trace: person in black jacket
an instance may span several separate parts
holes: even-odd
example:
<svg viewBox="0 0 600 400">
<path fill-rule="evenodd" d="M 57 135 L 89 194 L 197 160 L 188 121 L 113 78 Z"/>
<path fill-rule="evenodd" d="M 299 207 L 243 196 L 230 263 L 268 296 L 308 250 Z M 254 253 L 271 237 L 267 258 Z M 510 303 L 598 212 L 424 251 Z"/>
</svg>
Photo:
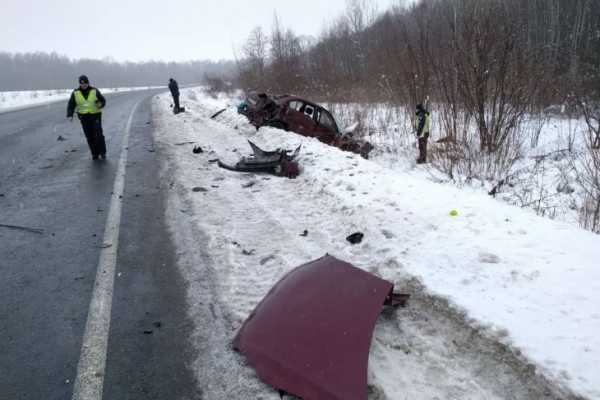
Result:
<svg viewBox="0 0 600 400">
<path fill-rule="evenodd" d="M 172 78 L 170 78 L 168 87 L 173 97 L 174 103 L 175 111 L 178 112 L 180 108 L 179 100 L 180 92 L 179 94 L 178 83 Z"/>
<path fill-rule="evenodd" d="M 87 76 L 83 75 L 79 77 L 79 88 L 74 90 L 69 100 L 67 110 L 67 118 L 72 122 L 75 111 L 79 118 L 91 152 L 94 160 L 101 158 L 106 158 L 106 150 L 105 139 L 103 135 L 102 124 L 101 120 L 102 114 L 102 108 L 106 106 L 106 101 L 98 89 L 90 86 Z"/>
</svg>

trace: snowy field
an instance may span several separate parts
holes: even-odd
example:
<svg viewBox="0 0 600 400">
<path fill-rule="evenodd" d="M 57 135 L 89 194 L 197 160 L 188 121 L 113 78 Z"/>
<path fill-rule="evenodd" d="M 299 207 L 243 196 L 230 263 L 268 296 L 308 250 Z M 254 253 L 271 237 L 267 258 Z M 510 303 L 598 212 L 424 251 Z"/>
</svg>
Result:
<svg viewBox="0 0 600 400">
<path fill-rule="evenodd" d="M 593 171 L 594 165 L 586 141 L 589 130 L 584 118 L 575 118 L 565 106 L 552 108 L 543 115 L 525 117 L 515 134 L 520 146 L 511 146 L 511 155 L 515 156 L 515 163 L 506 163 L 506 158 L 497 163 L 471 158 L 469 163 L 455 164 L 450 177 L 447 146 L 434 142 L 446 136 L 444 124 L 438 110 L 442 107 L 430 103 L 432 134 L 429 143 L 429 165 L 425 167 L 429 174 L 429 179 L 449 186 L 462 187 L 466 186 L 488 193 L 502 180 L 504 184 L 497 187 L 497 197 L 508 204 L 531 209 L 539 215 L 573 224 L 600 233 L 600 228 L 590 220 L 597 206 L 595 190 L 588 185 L 588 179 L 597 179 L 598 175 Z M 376 146 L 372 153 L 376 162 L 392 169 L 407 172 L 412 170 L 417 152 L 412 123 L 414 111 L 383 104 L 375 105 L 353 104 L 325 104 L 343 123 L 344 127 L 360 120 L 360 134 Z M 478 141 L 474 126 L 467 127 L 458 125 L 458 131 L 468 131 L 471 139 Z"/>
<path fill-rule="evenodd" d="M 537 216 L 533 211 L 508 205 L 479 190 L 467 187 L 460 189 L 433 182 L 427 168 L 406 167 L 410 160 L 397 160 L 398 168 L 389 168 L 389 158 L 376 155 L 369 161 L 294 134 L 264 127 L 257 131 L 235 112 L 235 100 L 213 100 L 198 90 L 185 89 L 181 101 L 187 112 L 176 116 L 171 113 L 169 94 L 156 96 L 154 112 L 156 140 L 169 154 L 164 173 L 173 181 L 174 193 L 187 208 L 180 213 L 193 221 L 198 237 L 196 241 L 214 274 L 219 308 L 231 327 L 231 338 L 258 302 L 286 271 L 328 253 L 396 284 L 396 290 L 414 294 L 406 308 L 381 316 L 374 332 L 369 365 L 370 398 L 375 399 L 477 399 L 600 398 L 600 270 L 598 266 L 600 237 L 570 224 Z M 247 139 L 266 149 L 303 147 L 299 159 L 301 174 L 295 181 L 266 175 L 229 172 L 208 161 L 217 158 L 231 164 L 250 152 Z M 359 230 L 365 234 L 362 244 L 350 245 L 344 237 Z M 256 383 L 261 398 L 277 398 L 276 394 Z M 185 273 L 191 282 L 203 279 L 188 268 Z M 205 153 L 192 154 L 193 146 L 201 146 Z M 209 117 L 222 108 L 228 109 L 213 120 Z M 189 295 L 193 305 L 196 294 L 192 284 Z M 450 216 L 450 210 L 458 210 L 458 216 Z M 194 187 L 202 187 L 205 191 L 193 192 Z M 233 356 L 230 362 L 240 362 L 240 358 Z M 309 236 L 299 236 L 306 229 Z"/>
<path fill-rule="evenodd" d="M 208 343 L 197 343 L 198 347 L 209 348 L 214 357 L 197 361 L 195 367 L 205 398 L 280 399 L 276 391 L 262 384 L 246 359 L 231 349 L 231 340 L 249 313 L 280 277 L 293 268 L 328 253 L 396 284 L 396 291 L 413 295 L 405 307 L 380 316 L 374 332 L 369 361 L 369 399 L 536 399 L 577 398 L 600 399 L 600 268 L 600 237 L 568 223 L 541 217 L 532 209 L 523 209 L 487 195 L 481 188 L 465 186 L 460 189 L 443 182 L 426 166 L 414 167 L 415 149 L 402 153 L 373 152 L 370 161 L 312 140 L 268 127 L 257 131 L 235 112 L 235 99 L 212 99 L 198 89 L 182 89 L 181 101 L 187 112 L 176 116 L 171 113 L 169 93 L 155 96 L 153 111 L 156 144 L 166 151 L 162 171 L 172 190 L 168 213 L 173 236 L 178 240 L 181 258 L 198 250 L 203 257 L 181 269 L 189 284 L 188 296 L 193 320 L 200 326 L 205 320 L 195 306 L 206 300 L 206 288 L 215 296 L 210 311 L 227 323 Z M 303 146 L 298 160 L 302 174 L 294 180 L 266 175 L 226 171 L 209 161 L 217 158 L 232 164 L 250 152 L 247 138 L 266 150 Z M 362 243 L 352 246 L 344 237 L 358 231 L 365 233 Z M 215 379 L 215 371 L 237 374 L 233 382 Z M 228 109 L 213 120 L 209 117 L 222 108 Z M 192 147 L 201 146 L 205 153 L 193 154 Z M 0 103 L 0 112 L 7 109 L 7 103 Z M 60 94 L 65 101 L 71 91 Z M 194 192 L 196 186 L 206 191 Z"/>
</svg>

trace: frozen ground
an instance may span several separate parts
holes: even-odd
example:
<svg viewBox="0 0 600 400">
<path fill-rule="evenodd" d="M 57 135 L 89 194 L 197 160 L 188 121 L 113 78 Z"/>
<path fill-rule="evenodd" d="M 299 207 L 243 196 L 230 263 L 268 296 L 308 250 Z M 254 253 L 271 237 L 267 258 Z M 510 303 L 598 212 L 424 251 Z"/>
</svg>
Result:
<svg viewBox="0 0 600 400">
<path fill-rule="evenodd" d="M 278 393 L 261 383 L 243 357 L 231 350 L 231 339 L 257 303 L 283 274 L 295 267 L 329 253 L 396 284 L 397 291 L 412 293 L 408 306 L 380 317 L 374 333 L 369 362 L 370 399 L 497 399 L 600 398 L 600 291 L 598 262 L 600 237 L 568 224 L 539 217 L 532 211 L 510 206 L 472 188 L 457 189 L 434 183 L 425 168 L 408 167 L 408 160 L 396 160 L 403 168 L 389 168 L 389 160 L 382 156 L 367 160 L 283 131 L 262 127 L 258 132 L 236 113 L 233 101 L 209 99 L 201 90 L 183 89 L 181 101 L 187 112 L 176 116 L 171 113 L 168 93 L 155 97 L 153 122 L 157 144 L 168 152 L 162 171 L 174 190 L 169 209 L 171 228 L 181 247 L 181 267 L 190 284 L 189 297 L 195 322 L 202 327 L 208 317 L 222 321 L 210 343 L 197 343 L 200 348 L 211 349 L 214 358 L 197 362 L 197 372 L 206 398 L 278 399 Z M 266 149 L 303 147 L 299 159 L 301 174 L 296 180 L 222 170 L 208 160 L 218 158 L 231 164 L 250 151 L 247 138 Z M 365 234 L 362 244 L 350 245 L 344 237 L 359 230 Z M 198 305 L 210 300 L 211 315 L 204 315 Z M 195 144 L 203 147 L 203 154 L 192 154 Z M 213 120 L 209 117 L 222 108 L 228 109 Z M 458 216 L 450 217 L 449 210 L 458 210 Z M 215 381 L 214 371 L 224 371 Z M 226 378 L 233 370 L 236 379 Z M 306 228 L 308 236 L 298 236 Z M 206 190 L 193 192 L 195 186 Z"/>
<path fill-rule="evenodd" d="M 410 155 L 375 152 L 371 162 L 304 138 L 300 161 L 301 174 L 296 180 L 224 171 L 208 161 L 217 157 L 232 163 L 249 151 L 246 138 L 269 150 L 282 146 L 294 149 L 302 139 L 293 134 L 266 128 L 257 131 L 234 111 L 235 101 L 208 99 L 201 90 L 183 89 L 182 102 L 188 112 L 175 116 L 169 111 L 170 95 L 156 96 L 154 107 L 156 141 L 168 152 L 163 167 L 164 178 L 174 184 L 169 209 L 172 231 L 180 246 L 180 266 L 189 283 L 189 298 L 193 317 L 199 327 L 207 325 L 215 334 L 196 343 L 213 357 L 199 359 L 195 366 L 205 398 L 279 399 L 274 389 L 263 385 L 242 356 L 231 350 L 231 340 L 245 318 L 268 290 L 287 270 L 328 253 L 395 283 L 397 290 L 413 294 L 406 308 L 381 315 L 374 331 L 369 364 L 370 399 L 499 399 L 600 398 L 600 311 L 598 275 L 599 237 L 568 224 L 537 217 L 534 212 L 507 205 L 470 186 L 460 190 L 433 182 L 430 169 L 414 167 Z M 21 91 L 10 107 L 47 101 Z M 344 238 L 357 230 L 366 233 L 362 244 L 351 246 Z M 190 152 L 194 145 L 201 145 L 206 152 L 197 155 Z M 0 111 L 7 111 L 6 93 L 2 93 Z M 215 111 L 229 107 L 214 120 L 209 118 Z M 71 91 L 49 94 L 67 99 Z M 208 192 L 192 192 L 192 187 L 204 187 Z M 199 304 L 210 304 L 208 313 Z M 298 236 L 306 228 L 308 237 Z M 455 208 L 459 216 L 448 215 Z"/>
</svg>

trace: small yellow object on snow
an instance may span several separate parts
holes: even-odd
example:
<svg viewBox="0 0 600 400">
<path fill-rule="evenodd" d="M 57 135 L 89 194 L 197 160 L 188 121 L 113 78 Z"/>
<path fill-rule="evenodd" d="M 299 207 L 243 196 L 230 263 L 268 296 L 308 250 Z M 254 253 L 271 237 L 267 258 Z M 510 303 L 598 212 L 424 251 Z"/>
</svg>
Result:
<svg viewBox="0 0 600 400">
<path fill-rule="evenodd" d="M 455 210 L 451 210 L 450 213 L 451 216 L 457 216 L 458 214 L 459 213 Z"/>
</svg>

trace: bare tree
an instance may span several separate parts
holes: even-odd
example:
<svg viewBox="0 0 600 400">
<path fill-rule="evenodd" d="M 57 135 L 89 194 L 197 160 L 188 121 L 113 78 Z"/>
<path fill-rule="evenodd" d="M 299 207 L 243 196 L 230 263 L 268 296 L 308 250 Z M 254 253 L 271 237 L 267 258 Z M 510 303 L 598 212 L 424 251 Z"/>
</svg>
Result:
<svg viewBox="0 0 600 400">
<path fill-rule="evenodd" d="M 242 86 L 246 91 L 255 90 L 263 90 L 266 86 L 266 73 L 268 45 L 268 38 L 264 33 L 261 27 L 257 26 L 252 31 L 248 39 L 241 49 L 242 54 L 240 59 L 236 57 L 238 69 L 238 78 Z"/>
<path fill-rule="evenodd" d="M 276 13 L 275 15 L 270 38 L 269 81 L 272 91 L 283 93 L 289 93 L 297 91 L 303 85 L 304 77 L 301 70 L 302 48 L 300 38 L 296 36 L 291 29 L 284 29 Z"/>
<path fill-rule="evenodd" d="M 403 95 L 398 95 L 397 99 L 409 109 L 414 109 L 414 105 L 421 102 L 429 96 L 430 74 L 430 58 L 431 50 L 430 35 L 431 21 L 430 10 L 431 4 L 422 1 L 409 8 L 408 12 L 402 9 L 396 9 L 395 19 L 398 29 L 399 46 L 395 54 L 397 68 L 400 72 L 396 76 L 397 87 Z"/>
</svg>

